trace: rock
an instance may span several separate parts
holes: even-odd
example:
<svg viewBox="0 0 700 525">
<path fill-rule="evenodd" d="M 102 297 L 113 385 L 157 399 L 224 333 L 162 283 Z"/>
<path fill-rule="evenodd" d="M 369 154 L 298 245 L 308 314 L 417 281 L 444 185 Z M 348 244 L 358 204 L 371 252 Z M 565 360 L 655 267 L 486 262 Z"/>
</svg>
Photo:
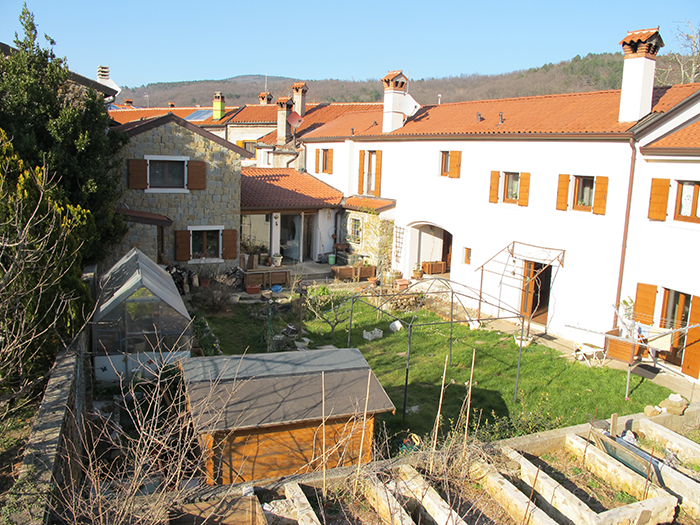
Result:
<svg viewBox="0 0 700 525">
<path fill-rule="evenodd" d="M 645 415 L 648 417 L 652 417 L 660 414 L 660 410 L 659 412 L 654 406 L 648 405 L 647 405 L 644 410 Z"/>
<path fill-rule="evenodd" d="M 671 398 L 665 399 L 658 405 L 662 408 L 666 408 L 669 413 L 678 415 L 682 415 L 689 404 L 689 403 L 681 397 L 681 401 L 675 401 L 670 399 Z"/>
</svg>

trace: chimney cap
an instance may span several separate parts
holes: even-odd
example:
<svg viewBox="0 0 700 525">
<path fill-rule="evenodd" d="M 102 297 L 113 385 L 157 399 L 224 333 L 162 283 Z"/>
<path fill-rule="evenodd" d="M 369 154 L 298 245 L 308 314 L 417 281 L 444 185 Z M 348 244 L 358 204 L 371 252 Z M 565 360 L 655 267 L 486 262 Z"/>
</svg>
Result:
<svg viewBox="0 0 700 525">
<path fill-rule="evenodd" d="M 405 91 L 408 78 L 403 74 L 402 70 L 395 70 L 387 73 L 381 80 L 384 85 L 384 90 L 401 90 Z"/>
<path fill-rule="evenodd" d="M 280 108 L 291 107 L 293 104 L 291 97 L 279 97 L 276 102 L 276 103 Z"/>
<path fill-rule="evenodd" d="M 216 91 L 214 95 L 214 100 L 224 100 L 224 96 L 223 96 L 221 91 Z"/>
<path fill-rule="evenodd" d="M 98 66 L 97 74 L 97 78 L 100 79 L 109 79 L 110 77 L 109 66 L 105 66 L 99 65 L 101 66 Z"/>
<path fill-rule="evenodd" d="M 300 91 L 304 93 L 308 92 L 308 87 L 306 83 L 304 82 L 297 82 L 293 84 L 292 89 L 295 91 Z"/>
<path fill-rule="evenodd" d="M 654 28 L 629 31 L 627 35 L 619 44 L 622 45 L 625 57 L 645 55 L 650 56 L 656 56 L 661 47 L 665 45 L 659 33 L 659 27 Z"/>
<path fill-rule="evenodd" d="M 124 104 L 128 106 L 132 106 L 133 104 L 133 99 L 125 99 L 124 102 Z"/>
</svg>

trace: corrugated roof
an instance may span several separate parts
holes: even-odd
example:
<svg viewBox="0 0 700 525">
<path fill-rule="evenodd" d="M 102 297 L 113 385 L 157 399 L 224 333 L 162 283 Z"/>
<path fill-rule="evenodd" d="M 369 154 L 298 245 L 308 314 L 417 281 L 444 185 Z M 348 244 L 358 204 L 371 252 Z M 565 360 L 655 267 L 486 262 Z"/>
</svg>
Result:
<svg viewBox="0 0 700 525">
<path fill-rule="evenodd" d="M 302 173 L 292 168 L 262 168 L 242 167 L 241 172 L 241 206 L 242 210 L 259 209 L 286 209 L 325 208 L 339 205 L 343 196 L 341 192 L 307 173 Z"/>
<path fill-rule="evenodd" d="M 348 113 L 319 128 L 307 132 L 305 139 L 335 139 L 345 137 L 416 136 L 466 135 L 481 136 L 580 134 L 625 134 L 632 124 L 618 122 L 620 90 L 605 91 L 449 103 L 422 107 L 415 116 L 408 119 L 403 127 L 387 134 L 382 133 L 382 109 L 361 113 Z M 653 112 L 666 112 L 700 89 L 700 83 L 654 88 Z"/>
</svg>

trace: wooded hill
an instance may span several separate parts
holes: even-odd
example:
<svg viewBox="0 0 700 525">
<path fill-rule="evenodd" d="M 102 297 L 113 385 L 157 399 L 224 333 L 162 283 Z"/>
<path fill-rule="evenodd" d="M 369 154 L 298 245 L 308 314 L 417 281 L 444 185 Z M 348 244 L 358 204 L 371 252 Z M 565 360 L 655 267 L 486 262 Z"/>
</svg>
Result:
<svg viewBox="0 0 700 525">
<path fill-rule="evenodd" d="M 621 88 L 623 57 L 621 53 L 600 54 L 591 54 L 555 64 L 546 64 L 541 67 L 495 75 L 464 75 L 440 78 L 414 79 L 409 84 L 409 93 L 421 104 L 436 104 L 440 93 L 442 103 L 462 101 L 603 90 Z M 132 99 L 136 106 L 164 107 L 171 102 L 178 106 L 211 105 L 215 91 L 221 91 L 225 96 L 227 105 L 257 104 L 259 93 L 265 90 L 265 75 L 243 75 L 221 80 L 209 80 L 166 83 L 155 83 L 135 88 L 124 88 L 116 102 L 123 103 L 124 99 Z M 335 102 L 369 102 L 382 100 L 383 87 L 378 79 L 359 81 L 328 79 L 324 80 L 305 80 L 309 87 L 307 101 L 320 103 Z M 291 96 L 292 83 L 305 79 L 278 77 L 267 77 L 267 90 L 272 93 L 273 101 L 282 96 Z M 669 65 L 670 57 L 666 55 L 658 57 L 657 66 L 657 84 L 669 77 L 663 74 Z M 671 79 L 667 83 L 674 83 L 679 81 Z"/>
</svg>

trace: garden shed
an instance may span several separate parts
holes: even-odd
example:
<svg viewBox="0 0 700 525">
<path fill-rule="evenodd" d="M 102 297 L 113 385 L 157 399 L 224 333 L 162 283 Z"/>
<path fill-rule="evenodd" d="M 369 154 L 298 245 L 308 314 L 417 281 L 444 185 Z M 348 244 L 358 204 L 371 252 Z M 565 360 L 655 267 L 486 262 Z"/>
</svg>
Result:
<svg viewBox="0 0 700 525">
<path fill-rule="evenodd" d="M 133 374 L 148 375 L 153 368 L 191 355 L 192 336 L 191 319 L 170 275 L 135 247 L 115 264 L 101 279 L 97 306 L 93 321 L 93 349 L 96 380 L 110 382 L 130 379 Z"/>
<path fill-rule="evenodd" d="M 323 469 L 344 466 L 371 461 L 375 414 L 396 410 L 359 349 L 326 349 L 190 359 L 182 364 L 193 422 L 206 456 L 207 484 L 227 484 L 288 475 Z"/>
</svg>

